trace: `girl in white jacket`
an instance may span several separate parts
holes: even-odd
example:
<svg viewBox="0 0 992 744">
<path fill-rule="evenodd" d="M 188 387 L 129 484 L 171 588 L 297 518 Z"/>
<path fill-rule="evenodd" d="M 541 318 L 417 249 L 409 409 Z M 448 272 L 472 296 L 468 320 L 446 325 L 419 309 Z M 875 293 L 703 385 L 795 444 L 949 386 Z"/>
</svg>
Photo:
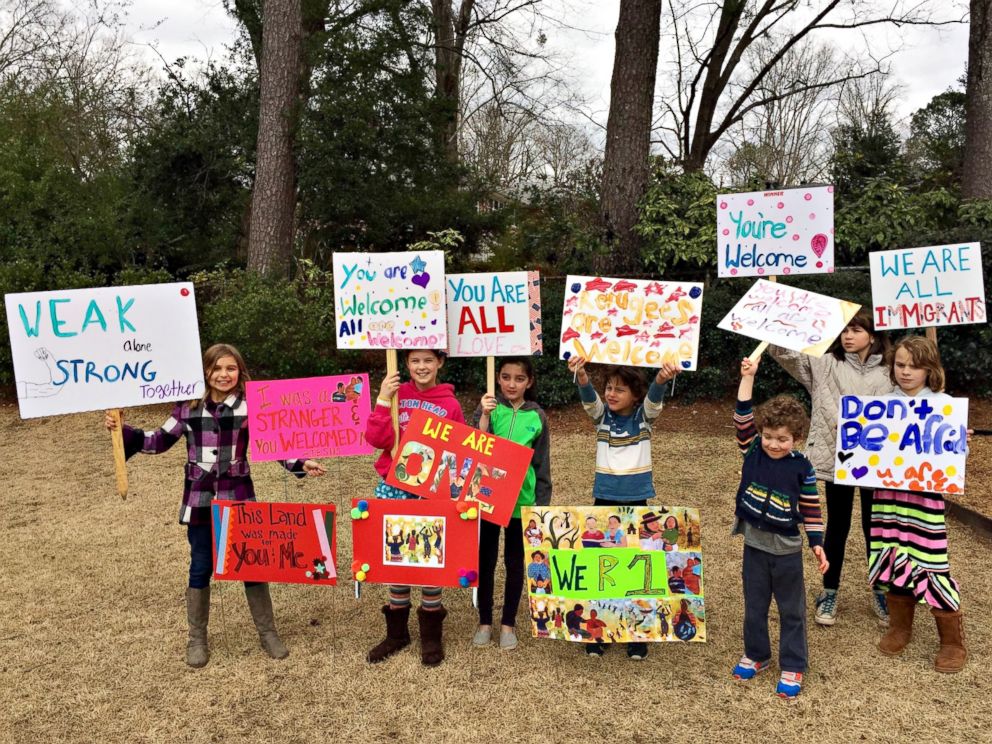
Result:
<svg viewBox="0 0 992 744">
<path fill-rule="evenodd" d="M 837 614 L 837 596 L 852 517 L 855 487 L 837 484 L 833 480 L 839 400 L 842 395 L 885 395 L 894 392 L 886 364 L 890 346 L 888 338 L 875 332 L 869 311 L 860 309 L 827 352 L 818 358 L 775 346 L 769 346 L 770 355 L 809 391 L 811 398 L 811 425 L 807 445 L 807 454 L 825 488 L 827 517 L 824 547 L 830 568 L 823 576 L 823 590 L 816 601 L 815 621 L 822 625 L 834 625 Z M 871 489 L 860 489 L 861 523 L 867 557 L 870 544 L 870 522 L 872 495 Z M 873 593 L 873 609 L 883 627 L 888 626 L 888 612 L 884 593 L 876 589 Z"/>
</svg>

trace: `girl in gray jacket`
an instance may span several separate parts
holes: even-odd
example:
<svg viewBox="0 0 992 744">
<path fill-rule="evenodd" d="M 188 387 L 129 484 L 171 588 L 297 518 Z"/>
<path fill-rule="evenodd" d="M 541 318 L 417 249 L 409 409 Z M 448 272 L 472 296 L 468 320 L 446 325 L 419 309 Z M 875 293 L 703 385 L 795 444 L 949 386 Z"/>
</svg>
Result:
<svg viewBox="0 0 992 744">
<path fill-rule="evenodd" d="M 886 395 L 894 391 L 886 364 L 891 344 L 887 337 L 875 332 L 870 313 L 862 307 L 854 316 L 828 351 L 820 358 L 774 346 L 768 348 L 772 357 L 809 391 L 811 398 L 811 423 L 807 446 L 807 454 L 825 488 L 827 516 L 824 548 L 830 569 L 823 575 L 823 590 L 816 601 L 815 621 L 822 625 L 834 625 L 837 614 L 837 596 L 852 517 L 855 487 L 837 484 L 833 480 L 839 400 L 842 395 Z M 861 523 L 867 557 L 870 544 L 871 489 L 860 490 Z M 884 593 L 875 589 L 871 603 L 882 627 L 888 626 L 888 612 Z"/>
</svg>

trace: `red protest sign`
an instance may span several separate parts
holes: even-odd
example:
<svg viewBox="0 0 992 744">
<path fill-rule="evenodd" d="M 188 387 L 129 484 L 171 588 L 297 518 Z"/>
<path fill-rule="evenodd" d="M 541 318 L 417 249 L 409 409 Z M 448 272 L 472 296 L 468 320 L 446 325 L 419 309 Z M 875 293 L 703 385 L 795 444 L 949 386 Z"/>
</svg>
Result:
<svg viewBox="0 0 992 744">
<path fill-rule="evenodd" d="M 214 579 L 222 580 L 336 585 L 336 561 L 335 506 L 330 504 L 312 504 L 213 500 L 211 504 L 213 532 Z"/>
<path fill-rule="evenodd" d="M 477 586 L 479 555 L 479 518 L 471 515 L 466 504 L 447 501 L 387 499 L 357 500 L 353 502 L 353 556 L 352 573 L 357 580 L 371 583 L 422 586 Z"/>
<path fill-rule="evenodd" d="M 412 414 L 386 478 L 388 484 L 426 499 L 456 499 L 477 503 L 483 519 L 504 526 L 509 523 L 533 454 L 532 449 L 503 438 L 417 410 Z"/>
</svg>

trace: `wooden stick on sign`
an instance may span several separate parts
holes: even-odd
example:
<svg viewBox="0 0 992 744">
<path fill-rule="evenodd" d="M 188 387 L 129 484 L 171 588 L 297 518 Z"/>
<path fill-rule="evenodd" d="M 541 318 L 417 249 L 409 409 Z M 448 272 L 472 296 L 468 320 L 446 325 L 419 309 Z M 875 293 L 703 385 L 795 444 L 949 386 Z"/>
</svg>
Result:
<svg viewBox="0 0 992 744">
<path fill-rule="evenodd" d="M 766 341 L 762 341 L 747 358 L 753 363 L 757 362 L 770 344 Z M 772 275 L 767 278 L 769 282 L 777 282 L 777 275 Z"/>
<path fill-rule="evenodd" d="M 398 393 L 393 396 L 391 403 L 391 415 L 395 439 L 394 446 L 398 445 L 400 436 L 399 432 L 398 415 Z M 386 372 L 388 378 L 398 371 L 398 357 L 396 349 L 389 349 L 386 353 L 387 368 Z"/>
<path fill-rule="evenodd" d="M 116 425 L 114 429 L 110 432 L 111 436 L 115 468 L 116 484 L 117 493 L 122 499 L 126 500 L 128 489 L 128 480 L 122 430 L 123 422 L 121 409 L 113 409 L 109 411 Z"/>
<path fill-rule="evenodd" d="M 487 394 L 491 396 L 495 395 L 495 360 L 493 356 L 487 356 Z"/>
</svg>

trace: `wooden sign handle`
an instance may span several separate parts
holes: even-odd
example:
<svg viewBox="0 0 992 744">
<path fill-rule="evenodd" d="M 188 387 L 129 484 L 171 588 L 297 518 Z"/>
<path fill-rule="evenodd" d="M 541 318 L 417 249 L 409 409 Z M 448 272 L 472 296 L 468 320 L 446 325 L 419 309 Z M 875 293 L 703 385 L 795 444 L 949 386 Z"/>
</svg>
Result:
<svg viewBox="0 0 992 744">
<path fill-rule="evenodd" d="M 930 340 L 937 346 L 937 327 L 926 327 L 925 330 L 925 337 Z"/>
<path fill-rule="evenodd" d="M 756 362 L 762 355 L 769 345 L 769 341 L 762 341 L 748 357 L 752 363 Z"/>
<path fill-rule="evenodd" d="M 487 370 L 487 394 L 491 396 L 495 396 L 495 358 L 492 356 L 486 356 Z"/>
<path fill-rule="evenodd" d="M 398 445 L 400 437 L 398 418 L 398 393 L 392 397 L 391 408 L 391 415 L 395 439 L 395 445 Z M 396 349 L 389 349 L 386 353 L 387 370 L 386 371 L 387 377 L 392 375 L 398 371 L 398 355 Z"/>
<path fill-rule="evenodd" d="M 117 494 L 126 501 L 128 490 L 128 480 L 122 430 L 123 422 L 121 409 L 113 409 L 109 411 L 117 427 L 110 432 L 111 436 L 115 469 Z"/>
</svg>

